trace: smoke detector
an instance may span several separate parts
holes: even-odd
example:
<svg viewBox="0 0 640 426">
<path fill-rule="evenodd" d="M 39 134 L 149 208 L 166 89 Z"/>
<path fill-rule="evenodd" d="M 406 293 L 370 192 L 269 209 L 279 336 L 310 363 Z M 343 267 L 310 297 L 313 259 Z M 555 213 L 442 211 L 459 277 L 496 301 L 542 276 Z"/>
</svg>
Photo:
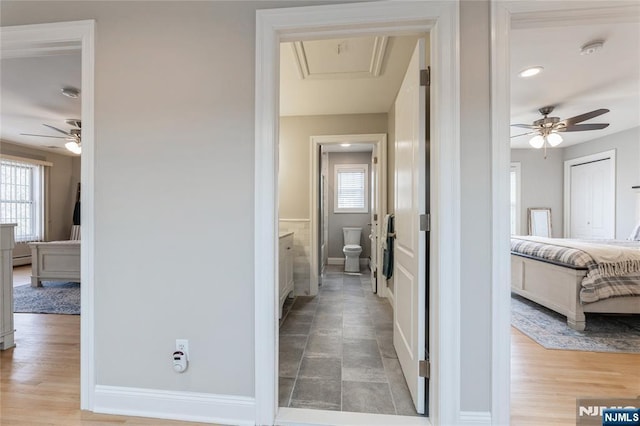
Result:
<svg viewBox="0 0 640 426">
<path fill-rule="evenodd" d="M 597 40 L 588 43 L 582 46 L 580 50 L 580 54 L 583 55 L 589 55 L 595 53 L 599 51 L 603 48 L 604 42 L 603 40 Z"/>
</svg>

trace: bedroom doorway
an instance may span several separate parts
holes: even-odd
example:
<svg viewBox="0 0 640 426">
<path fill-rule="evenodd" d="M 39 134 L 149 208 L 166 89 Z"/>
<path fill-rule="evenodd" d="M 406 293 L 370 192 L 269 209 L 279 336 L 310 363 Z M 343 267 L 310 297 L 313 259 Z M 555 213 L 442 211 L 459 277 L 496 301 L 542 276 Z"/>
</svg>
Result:
<svg viewBox="0 0 640 426">
<path fill-rule="evenodd" d="M 80 117 L 71 117 L 81 119 L 82 154 L 80 160 L 80 179 L 83 190 L 81 195 L 82 225 L 82 242 L 80 250 L 80 265 L 81 273 L 80 302 L 82 315 L 75 325 L 79 337 L 78 341 L 80 349 L 73 363 L 77 366 L 80 380 L 79 399 L 80 409 L 91 410 L 94 386 L 93 341 L 93 321 L 94 219 L 94 182 L 93 175 L 94 153 L 94 36 L 95 22 L 90 20 L 42 24 L 6 27 L 0 27 L 0 33 L 2 40 L 2 57 L 38 55 L 49 52 L 64 52 L 70 49 L 80 52 L 81 84 L 82 99 Z"/>
</svg>

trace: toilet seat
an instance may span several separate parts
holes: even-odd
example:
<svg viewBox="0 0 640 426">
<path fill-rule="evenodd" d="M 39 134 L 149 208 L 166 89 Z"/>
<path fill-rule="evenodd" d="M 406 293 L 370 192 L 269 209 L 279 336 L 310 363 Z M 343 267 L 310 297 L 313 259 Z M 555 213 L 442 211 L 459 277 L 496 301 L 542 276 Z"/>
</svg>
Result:
<svg viewBox="0 0 640 426">
<path fill-rule="evenodd" d="M 343 249 L 344 252 L 351 251 L 356 252 L 354 251 L 362 250 L 361 246 L 357 245 L 345 245 Z"/>
</svg>

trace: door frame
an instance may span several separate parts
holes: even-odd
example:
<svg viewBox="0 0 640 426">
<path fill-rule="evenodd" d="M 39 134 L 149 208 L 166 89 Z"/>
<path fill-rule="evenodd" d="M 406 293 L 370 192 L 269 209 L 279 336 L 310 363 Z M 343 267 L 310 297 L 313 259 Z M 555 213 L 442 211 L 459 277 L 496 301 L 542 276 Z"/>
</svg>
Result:
<svg viewBox="0 0 640 426">
<path fill-rule="evenodd" d="M 510 144 L 510 34 L 513 28 L 538 27 L 628 21 L 638 14 L 638 2 L 619 2 L 614 9 L 611 1 L 569 2 L 544 2 L 491 0 L 491 110 L 492 156 L 491 161 L 493 229 L 492 234 L 493 259 L 492 268 L 492 380 L 491 390 L 492 400 L 491 421 L 495 424 L 509 424 L 510 376 L 510 278 L 509 200 Z"/>
<path fill-rule="evenodd" d="M 363 144 L 376 145 L 379 153 L 379 158 L 381 181 L 385 183 L 378 188 L 378 214 L 382 217 L 386 214 L 387 192 L 386 181 L 387 183 L 387 134 L 348 134 L 346 135 L 323 135 L 310 137 L 311 174 L 310 178 L 311 186 L 311 197 L 310 201 L 311 221 L 310 225 L 311 235 L 310 255 L 311 261 L 310 288 L 310 295 L 318 295 L 318 290 L 319 278 L 318 274 L 319 242 L 320 240 L 318 226 L 319 222 L 318 212 L 319 204 L 318 196 L 319 180 L 319 147 L 326 145 L 337 145 L 346 141 L 353 145 Z M 380 225 L 378 225 L 377 233 L 380 238 Z M 376 247 L 377 254 L 380 254 L 380 247 Z M 383 294 L 386 295 L 386 285 Z"/>
<path fill-rule="evenodd" d="M 432 237 L 435 250 L 432 254 L 430 323 L 436 325 L 431 332 L 432 364 L 429 394 L 430 421 L 434 424 L 460 424 L 460 169 L 459 3 L 446 1 L 414 2 L 381 1 L 361 3 L 257 10 L 256 17 L 255 201 L 254 219 L 255 243 L 254 249 L 255 299 L 255 380 L 256 424 L 273 424 L 278 414 L 278 379 L 277 286 L 277 238 L 278 196 L 279 50 L 281 42 L 318 38 L 380 34 L 430 33 L 432 74 L 431 121 L 433 125 L 431 144 L 433 164 L 431 172 L 432 184 Z M 508 398 L 499 403 L 508 406 Z"/>
<path fill-rule="evenodd" d="M 54 43 L 60 43 L 66 50 L 70 43 L 81 51 L 81 82 L 82 98 L 81 109 L 82 131 L 81 180 L 83 188 L 81 196 L 82 235 L 81 252 L 81 320 L 80 343 L 80 409 L 93 411 L 95 382 L 94 282 L 95 223 L 94 210 L 94 171 L 95 157 L 94 140 L 95 136 L 94 123 L 95 40 L 95 20 L 83 20 L 45 24 L 38 24 L 0 27 L 1 50 L 8 53 L 12 50 L 42 52 L 44 46 Z"/>
<path fill-rule="evenodd" d="M 609 159 L 612 160 L 610 167 L 610 194 L 614 201 L 610 206 L 610 212 L 612 220 L 612 229 L 615 237 L 616 229 L 616 205 L 615 201 L 616 197 L 616 149 L 579 157 L 564 161 L 564 221 L 564 238 L 570 238 L 571 232 L 571 204 L 572 184 L 571 167 L 576 165 Z"/>
</svg>

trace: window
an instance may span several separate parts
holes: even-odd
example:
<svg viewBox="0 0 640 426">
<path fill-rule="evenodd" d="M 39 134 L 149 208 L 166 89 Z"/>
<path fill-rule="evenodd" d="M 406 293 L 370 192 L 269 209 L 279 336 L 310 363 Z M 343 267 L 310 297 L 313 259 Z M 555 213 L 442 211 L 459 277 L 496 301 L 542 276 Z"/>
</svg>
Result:
<svg viewBox="0 0 640 426">
<path fill-rule="evenodd" d="M 510 223 L 511 235 L 521 235 L 520 227 L 521 229 L 521 216 L 521 163 L 511 163 L 510 176 Z"/>
<path fill-rule="evenodd" d="M 42 240 L 44 231 L 43 220 L 43 165 L 24 160 L 1 158 L 0 163 L 0 223 L 16 223 L 15 234 L 16 242 L 25 242 Z"/>
<path fill-rule="evenodd" d="M 368 164 L 342 164 L 334 166 L 335 172 L 335 179 L 334 184 L 335 188 L 334 207 L 334 213 L 368 213 Z"/>
</svg>

